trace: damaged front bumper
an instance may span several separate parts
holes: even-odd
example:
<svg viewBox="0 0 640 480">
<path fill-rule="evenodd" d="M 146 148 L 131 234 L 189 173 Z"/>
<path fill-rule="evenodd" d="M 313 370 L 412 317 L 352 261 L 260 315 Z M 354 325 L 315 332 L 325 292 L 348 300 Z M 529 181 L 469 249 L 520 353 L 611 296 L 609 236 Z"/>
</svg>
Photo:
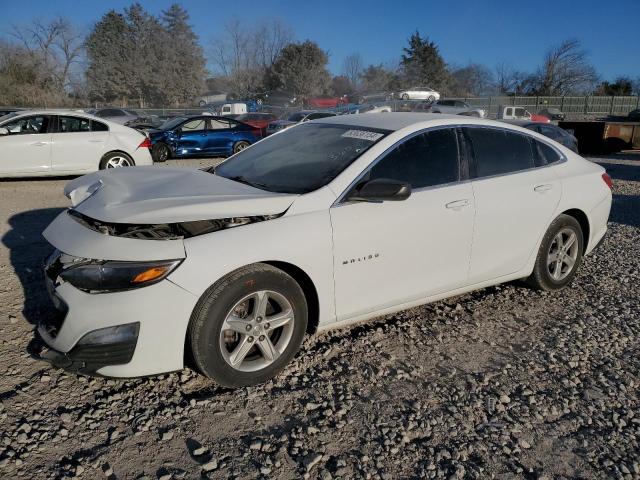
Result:
<svg viewBox="0 0 640 480">
<path fill-rule="evenodd" d="M 36 355 L 38 358 L 47 362 L 54 366 L 71 372 L 89 375 L 99 375 L 97 371 L 107 366 L 127 365 L 132 359 L 136 348 L 137 338 L 137 333 L 135 337 L 121 342 L 105 344 L 85 345 L 79 344 L 66 353 L 58 351 L 45 344 Z"/>
<path fill-rule="evenodd" d="M 182 240 L 140 240 L 116 237 L 99 233 L 87 228 L 70 218 L 67 212 L 63 212 L 44 232 L 45 238 L 58 250 L 47 261 L 45 267 L 45 284 L 59 314 L 38 326 L 37 332 L 46 346 L 42 351 L 40 358 L 58 367 L 81 373 L 113 377 L 132 377 L 152 375 L 183 369 L 185 336 L 190 317 L 198 298 L 190 292 L 172 282 L 170 276 L 154 284 L 128 290 L 99 293 L 83 291 L 60 277 L 60 256 L 97 258 L 108 260 L 159 259 L 185 256 Z"/>
</svg>

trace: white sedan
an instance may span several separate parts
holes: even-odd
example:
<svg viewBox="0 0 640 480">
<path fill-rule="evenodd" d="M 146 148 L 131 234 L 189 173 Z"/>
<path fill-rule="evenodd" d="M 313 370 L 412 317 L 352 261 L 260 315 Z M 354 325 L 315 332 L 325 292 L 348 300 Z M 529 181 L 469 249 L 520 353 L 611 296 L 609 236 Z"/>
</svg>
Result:
<svg viewBox="0 0 640 480">
<path fill-rule="evenodd" d="M 92 174 L 70 182 L 65 189 L 73 206 L 55 219 L 43 234 L 55 249 L 45 265 L 47 286 L 61 315 L 38 328 L 47 346 L 41 356 L 54 364 L 74 371 L 119 377 L 149 375 L 181 369 L 190 356 L 200 371 L 223 385 L 236 387 L 264 382 L 278 373 L 296 354 L 306 334 L 367 319 L 516 279 L 527 279 L 531 285 L 544 290 L 560 290 L 572 281 L 584 255 L 592 251 L 605 236 L 612 198 L 610 178 L 603 169 L 540 134 L 512 125 L 467 117 L 436 114 L 384 113 L 332 117 L 301 124 L 261 141 L 208 170 L 128 168 Z"/>
<path fill-rule="evenodd" d="M 151 165 L 153 161 L 149 151 L 151 144 L 148 138 L 142 133 L 131 128 L 87 114 L 74 111 L 61 111 L 44 110 L 40 111 L 20 111 L 0 117 L 0 177 L 53 176 L 83 174 L 102 169 L 139 165 Z"/>
<path fill-rule="evenodd" d="M 440 94 L 436 91 L 429 87 L 422 87 L 416 86 L 402 91 L 398 93 L 398 97 L 404 100 L 427 100 L 431 103 L 440 99 Z"/>
</svg>

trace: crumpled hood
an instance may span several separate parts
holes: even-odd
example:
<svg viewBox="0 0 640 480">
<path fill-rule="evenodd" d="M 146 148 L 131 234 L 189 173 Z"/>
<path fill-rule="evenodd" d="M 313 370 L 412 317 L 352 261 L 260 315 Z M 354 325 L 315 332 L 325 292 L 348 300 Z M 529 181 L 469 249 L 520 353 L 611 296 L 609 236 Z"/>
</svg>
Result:
<svg viewBox="0 0 640 480">
<path fill-rule="evenodd" d="M 77 211 L 91 218 L 111 223 L 148 224 L 170 223 L 223 218 L 280 214 L 287 210 L 298 195 L 268 192 L 200 170 L 181 168 L 141 167 L 127 167 L 102 171 L 83 176 L 68 183 L 64 190 Z"/>
</svg>

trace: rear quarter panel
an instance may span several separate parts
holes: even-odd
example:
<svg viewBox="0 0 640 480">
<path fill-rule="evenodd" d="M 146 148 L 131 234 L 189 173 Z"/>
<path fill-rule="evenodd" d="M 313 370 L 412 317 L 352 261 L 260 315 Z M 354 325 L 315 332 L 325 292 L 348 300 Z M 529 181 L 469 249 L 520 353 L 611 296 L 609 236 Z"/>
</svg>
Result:
<svg viewBox="0 0 640 480">
<path fill-rule="evenodd" d="M 602 179 L 602 175 L 606 170 L 600 166 L 584 159 L 563 147 L 563 151 L 567 157 L 567 161 L 553 167 L 563 185 L 563 193 L 557 214 L 573 209 L 582 210 L 586 215 L 589 222 L 590 232 L 586 250 L 586 254 L 593 248 L 606 232 L 608 219 L 612 201 L 611 191 Z"/>
</svg>

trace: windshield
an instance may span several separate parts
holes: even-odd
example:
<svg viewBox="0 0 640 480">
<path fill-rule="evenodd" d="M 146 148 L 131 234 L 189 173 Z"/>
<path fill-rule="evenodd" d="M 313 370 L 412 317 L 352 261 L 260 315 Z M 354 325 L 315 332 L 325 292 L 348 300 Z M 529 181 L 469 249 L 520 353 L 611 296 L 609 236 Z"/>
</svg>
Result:
<svg viewBox="0 0 640 480">
<path fill-rule="evenodd" d="M 251 185 L 264 190 L 283 193 L 306 193 L 317 189 L 327 184 L 369 148 L 391 132 L 386 130 L 344 125 L 312 123 L 297 126 L 267 138 L 240 152 L 216 168 L 215 174 L 227 178 Z"/>
<path fill-rule="evenodd" d="M 11 118 L 18 116 L 20 114 L 17 112 L 13 112 L 0 117 L 0 124 L 5 121 Z"/>
<path fill-rule="evenodd" d="M 176 127 L 177 126 L 185 120 L 186 120 L 186 117 L 174 117 L 176 118 L 169 119 L 164 122 L 160 127 L 161 130 L 169 130 Z"/>
</svg>

